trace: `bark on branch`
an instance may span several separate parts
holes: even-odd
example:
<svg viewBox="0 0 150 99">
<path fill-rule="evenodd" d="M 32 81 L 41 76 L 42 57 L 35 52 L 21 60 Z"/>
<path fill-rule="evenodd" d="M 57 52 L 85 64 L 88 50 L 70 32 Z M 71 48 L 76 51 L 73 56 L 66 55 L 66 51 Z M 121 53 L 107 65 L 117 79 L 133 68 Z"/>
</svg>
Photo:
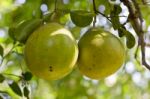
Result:
<svg viewBox="0 0 150 99">
<path fill-rule="evenodd" d="M 145 50 L 146 44 L 144 40 L 144 36 L 143 25 L 143 20 L 140 7 L 139 6 L 136 0 L 130 0 L 132 1 L 126 0 L 121 0 L 126 7 L 127 7 L 129 11 L 129 15 L 128 18 L 130 19 L 128 19 L 130 22 L 138 37 L 138 45 L 140 45 L 141 49 L 142 59 L 142 63 L 146 68 L 150 70 L 150 66 L 146 61 L 145 54 Z"/>
</svg>

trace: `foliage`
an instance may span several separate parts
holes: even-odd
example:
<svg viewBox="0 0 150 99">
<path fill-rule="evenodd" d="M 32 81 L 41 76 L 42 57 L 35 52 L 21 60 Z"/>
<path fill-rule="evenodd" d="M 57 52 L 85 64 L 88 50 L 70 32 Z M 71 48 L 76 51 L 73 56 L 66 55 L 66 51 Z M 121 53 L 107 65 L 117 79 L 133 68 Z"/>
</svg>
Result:
<svg viewBox="0 0 150 99">
<path fill-rule="evenodd" d="M 82 0 L 21 0 L 0 0 L 0 99 L 23 99 L 21 98 L 30 99 L 95 99 L 150 99 L 150 71 L 147 69 L 150 69 L 148 63 L 150 63 L 149 47 L 150 43 L 150 30 L 149 25 L 150 9 L 148 0 Z M 94 26 L 99 27 L 111 32 L 117 36 L 123 43 L 126 48 L 126 55 L 127 53 L 126 61 L 120 70 L 114 74 L 106 78 L 99 80 L 93 80 L 85 77 L 80 74 L 76 68 L 74 71 L 62 79 L 53 81 L 46 81 L 37 77 L 32 75 L 26 64 L 24 60 L 24 49 L 26 40 L 30 36 L 31 32 L 35 30 L 39 25 L 54 21 L 63 25 L 72 32 L 76 39 L 78 41 L 85 32 L 90 28 Z M 92 23 L 85 27 L 79 27 L 74 24 L 71 20 L 69 13 L 76 10 L 84 10 L 88 12 L 92 13 L 93 19 Z M 76 17 L 80 17 L 81 15 L 76 14 Z"/>
</svg>

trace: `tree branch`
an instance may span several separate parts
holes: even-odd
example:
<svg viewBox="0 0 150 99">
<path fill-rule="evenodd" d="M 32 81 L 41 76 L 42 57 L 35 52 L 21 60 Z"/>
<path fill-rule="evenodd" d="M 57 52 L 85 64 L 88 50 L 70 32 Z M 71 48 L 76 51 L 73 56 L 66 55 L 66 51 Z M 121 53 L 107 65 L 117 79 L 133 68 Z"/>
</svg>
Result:
<svg viewBox="0 0 150 99">
<path fill-rule="evenodd" d="M 149 47 L 150 47 L 150 44 L 146 43 L 146 46 Z"/>
<path fill-rule="evenodd" d="M 139 36 L 139 39 L 141 46 L 142 59 L 142 63 L 146 68 L 150 70 L 150 68 L 149 64 L 147 64 L 145 57 L 145 47 L 146 43 L 144 41 L 144 34 L 141 34 L 140 38 Z"/>
<path fill-rule="evenodd" d="M 143 25 L 142 27 L 143 20 L 140 8 L 138 4 L 135 0 L 131 0 L 133 1 L 131 2 L 128 0 L 121 0 L 124 4 L 125 5 L 126 5 L 129 11 L 129 17 L 128 17 L 133 28 L 138 36 L 138 45 L 142 46 L 141 47 L 142 60 L 142 64 L 148 69 L 150 70 L 150 65 L 146 62 L 145 55 L 145 48 L 146 44 L 144 40 L 144 36 Z"/>
<path fill-rule="evenodd" d="M 141 25 L 142 27 L 143 20 L 141 11 L 139 6 L 136 0 L 132 0 L 134 5 L 136 9 L 136 12 L 138 12 L 139 20 L 140 18 Z"/>
</svg>

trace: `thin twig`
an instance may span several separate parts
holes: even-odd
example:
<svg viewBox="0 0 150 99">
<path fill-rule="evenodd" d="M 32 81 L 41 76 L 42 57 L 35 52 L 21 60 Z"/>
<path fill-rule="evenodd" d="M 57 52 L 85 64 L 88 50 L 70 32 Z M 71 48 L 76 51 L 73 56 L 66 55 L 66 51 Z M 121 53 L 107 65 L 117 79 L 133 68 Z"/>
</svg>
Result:
<svg viewBox="0 0 150 99">
<path fill-rule="evenodd" d="M 96 16 L 94 16 L 93 27 L 95 27 L 96 21 Z"/>
<path fill-rule="evenodd" d="M 0 65 L 1 66 L 4 60 L 12 51 L 16 46 L 15 44 L 14 44 L 8 53 L 4 56 L 2 58 Z"/>
<path fill-rule="evenodd" d="M 57 11 L 57 0 L 55 0 L 55 6 L 54 11 Z"/>
<path fill-rule="evenodd" d="M 136 49 L 134 57 L 136 58 L 134 59 L 137 59 L 139 47 L 140 45 L 138 42 L 138 45 Z"/>
<path fill-rule="evenodd" d="M 111 21 L 108 16 L 107 16 L 96 9 L 96 5 L 95 0 L 93 0 L 93 9 L 95 14 L 99 14 L 106 18 L 107 20 L 111 22 Z"/>
<path fill-rule="evenodd" d="M 22 76 L 11 74 L 3 73 L 3 75 L 9 76 L 13 76 L 18 78 L 22 78 Z"/>
<path fill-rule="evenodd" d="M 135 53 L 134 57 L 136 61 L 139 65 L 141 65 L 140 60 L 139 62 L 137 55 L 138 57 L 138 52 L 140 45 L 140 43 L 138 43 Z"/>
<path fill-rule="evenodd" d="M 8 94 L 8 95 L 10 94 L 6 91 L 0 90 L 0 93 L 4 94 Z"/>
<path fill-rule="evenodd" d="M 104 17 L 110 22 L 112 21 L 108 18 L 111 18 L 102 13 L 98 11 L 96 11 L 96 12 Z"/>
<path fill-rule="evenodd" d="M 123 16 L 113 15 L 110 17 L 107 18 L 118 17 L 129 17 L 127 16 Z"/>
<path fill-rule="evenodd" d="M 95 27 L 96 21 L 96 15 L 97 13 L 95 0 L 93 0 L 93 9 L 95 14 L 93 23 L 93 27 Z"/>
</svg>

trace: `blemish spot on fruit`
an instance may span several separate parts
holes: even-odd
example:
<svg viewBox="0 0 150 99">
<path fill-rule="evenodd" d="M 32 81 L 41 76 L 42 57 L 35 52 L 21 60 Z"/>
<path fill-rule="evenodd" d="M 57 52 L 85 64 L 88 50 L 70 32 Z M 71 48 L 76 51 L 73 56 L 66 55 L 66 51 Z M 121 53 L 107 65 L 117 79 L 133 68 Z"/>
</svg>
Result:
<svg viewBox="0 0 150 99">
<path fill-rule="evenodd" d="M 49 71 L 52 72 L 53 71 L 52 66 L 49 66 Z"/>
</svg>

